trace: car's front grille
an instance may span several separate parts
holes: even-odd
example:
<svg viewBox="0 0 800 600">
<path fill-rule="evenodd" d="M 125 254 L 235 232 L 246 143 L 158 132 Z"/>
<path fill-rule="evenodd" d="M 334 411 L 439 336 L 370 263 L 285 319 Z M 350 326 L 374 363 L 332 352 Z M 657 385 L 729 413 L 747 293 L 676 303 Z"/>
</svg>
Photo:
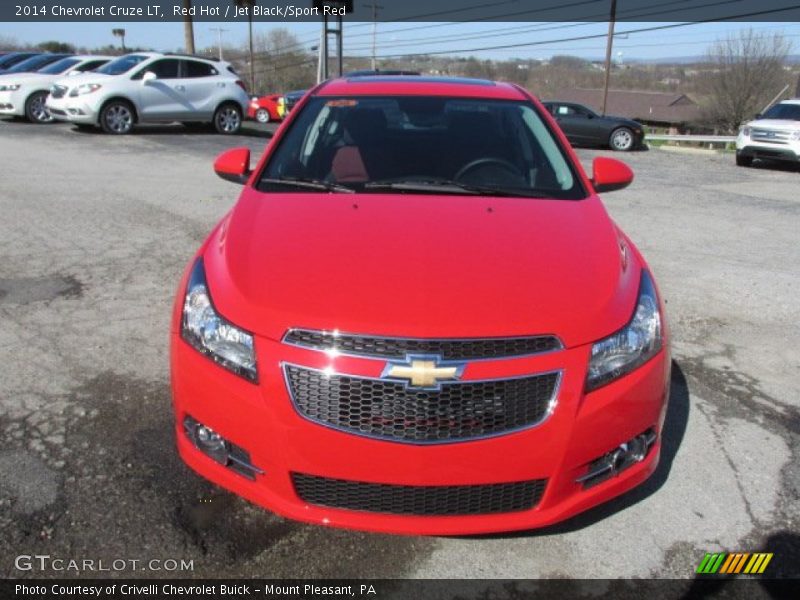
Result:
<svg viewBox="0 0 800 600">
<path fill-rule="evenodd" d="M 558 338 L 550 335 L 517 337 L 428 339 L 420 338 L 386 337 L 317 331 L 300 329 L 291 329 L 284 337 L 285 343 L 323 351 L 334 351 L 341 354 L 369 357 L 402 359 L 411 354 L 436 355 L 445 360 L 466 360 L 499 359 L 517 356 L 532 355 L 559 349 L 562 347 Z"/>
<path fill-rule="evenodd" d="M 764 143 L 787 144 L 790 136 L 790 132 L 780 131 L 782 130 L 762 129 L 754 128 L 751 133 L 751 140 Z"/>
<path fill-rule="evenodd" d="M 307 503 L 334 508 L 390 514 L 432 516 L 492 514 L 529 510 L 535 507 L 542 497 L 546 484 L 545 479 L 507 483 L 472 485 L 430 486 L 412 486 L 340 480 L 298 473 L 291 473 L 292 481 L 298 497 Z"/>
<path fill-rule="evenodd" d="M 442 383 L 439 389 L 415 389 L 402 382 L 328 373 L 313 369 L 286 364 L 284 368 L 290 395 L 298 412 L 311 421 L 359 435 L 411 443 L 443 443 L 498 435 L 532 426 L 542 421 L 552 410 L 561 373 L 551 372 L 509 379 Z"/>
<path fill-rule="evenodd" d="M 50 91 L 50 95 L 55 99 L 61 98 L 67 93 L 68 87 L 60 85 L 53 85 Z"/>
</svg>

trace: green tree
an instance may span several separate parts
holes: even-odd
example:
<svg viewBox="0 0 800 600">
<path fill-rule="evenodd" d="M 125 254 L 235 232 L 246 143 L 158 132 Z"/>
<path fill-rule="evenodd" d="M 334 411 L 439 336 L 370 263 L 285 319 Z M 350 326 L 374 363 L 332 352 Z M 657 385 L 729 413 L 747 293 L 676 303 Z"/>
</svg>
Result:
<svg viewBox="0 0 800 600">
<path fill-rule="evenodd" d="M 46 41 L 38 44 L 38 48 L 44 52 L 63 53 L 75 53 L 75 47 L 71 44 L 52 40 L 50 41 Z"/>
</svg>

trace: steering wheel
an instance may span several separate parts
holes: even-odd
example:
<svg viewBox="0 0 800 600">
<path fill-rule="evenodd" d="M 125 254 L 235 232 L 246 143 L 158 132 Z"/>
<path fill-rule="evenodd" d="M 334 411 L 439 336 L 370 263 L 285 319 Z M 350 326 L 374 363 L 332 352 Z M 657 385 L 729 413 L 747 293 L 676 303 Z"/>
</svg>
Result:
<svg viewBox="0 0 800 600">
<path fill-rule="evenodd" d="M 516 165 L 504 159 L 492 157 L 487 157 L 474 160 L 465 165 L 454 175 L 453 179 L 457 181 L 464 177 L 469 172 L 488 165 L 496 165 L 507 170 L 517 177 L 524 178 L 523 174 Z"/>
</svg>

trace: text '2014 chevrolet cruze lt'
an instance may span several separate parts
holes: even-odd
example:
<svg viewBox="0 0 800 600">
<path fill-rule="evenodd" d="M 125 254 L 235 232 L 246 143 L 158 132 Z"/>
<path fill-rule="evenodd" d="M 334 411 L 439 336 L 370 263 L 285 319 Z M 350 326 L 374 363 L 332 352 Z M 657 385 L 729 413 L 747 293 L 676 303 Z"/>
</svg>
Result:
<svg viewBox="0 0 800 600">
<path fill-rule="evenodd" d="M 217 174 L 245 185 L 238 203 L 219 223 L 190 262 L 179 286 L 171 329 L 171 369 L 178 449 L 184 461 L 206 478 L 285 517 L 327 525 L 400 533 L 459 534 L 534 528 L 557 522 L 619 495 L 644 481 L 657 467 L 669 385 L 670 357 L 662 300 L 643 257 L 608 215 L 597 194 L 629 185 L 633 174 L 622 162 L 596 157 L 591 180 L 586 176 L 565 138 L 541 104 L 520 86 L 479 80 L 414 77 L 360 77 L 327 81 L 309 92 L 281 127 L 252 171 L 248 149 L 229 150 L 215 161 Z"/>
</svg>

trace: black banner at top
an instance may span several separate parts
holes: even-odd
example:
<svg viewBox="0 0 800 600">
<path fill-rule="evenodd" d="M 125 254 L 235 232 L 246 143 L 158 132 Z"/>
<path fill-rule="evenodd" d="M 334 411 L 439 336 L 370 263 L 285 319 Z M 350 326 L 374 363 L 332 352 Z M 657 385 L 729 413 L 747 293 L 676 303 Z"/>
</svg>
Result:
<svg viewBox="0 0 800 600">
<path fill-rule="evenodd" d="M 196 22 L 245 22 L 251 19 L 258 22 L 319 22 L 325 17 L 353 22 L 517 22 L 604 22 L 610 19 L 613 0 L 439 0 L 388 0 L 381 5 L 381 10 L 374 15 L 370 3 L 348 0 L 18 0 L 3 0 L 0 4 L 0 22 L 155 22 L 184 20 L 188 14 Z M 703 22 L 728 21 L 751 22 L 800 22 L 800 2 L 793 0 L 666 0 L 657 3 L 652 0 L 616 0 L 616 20 L 634 22 Z"/>
</svg>

